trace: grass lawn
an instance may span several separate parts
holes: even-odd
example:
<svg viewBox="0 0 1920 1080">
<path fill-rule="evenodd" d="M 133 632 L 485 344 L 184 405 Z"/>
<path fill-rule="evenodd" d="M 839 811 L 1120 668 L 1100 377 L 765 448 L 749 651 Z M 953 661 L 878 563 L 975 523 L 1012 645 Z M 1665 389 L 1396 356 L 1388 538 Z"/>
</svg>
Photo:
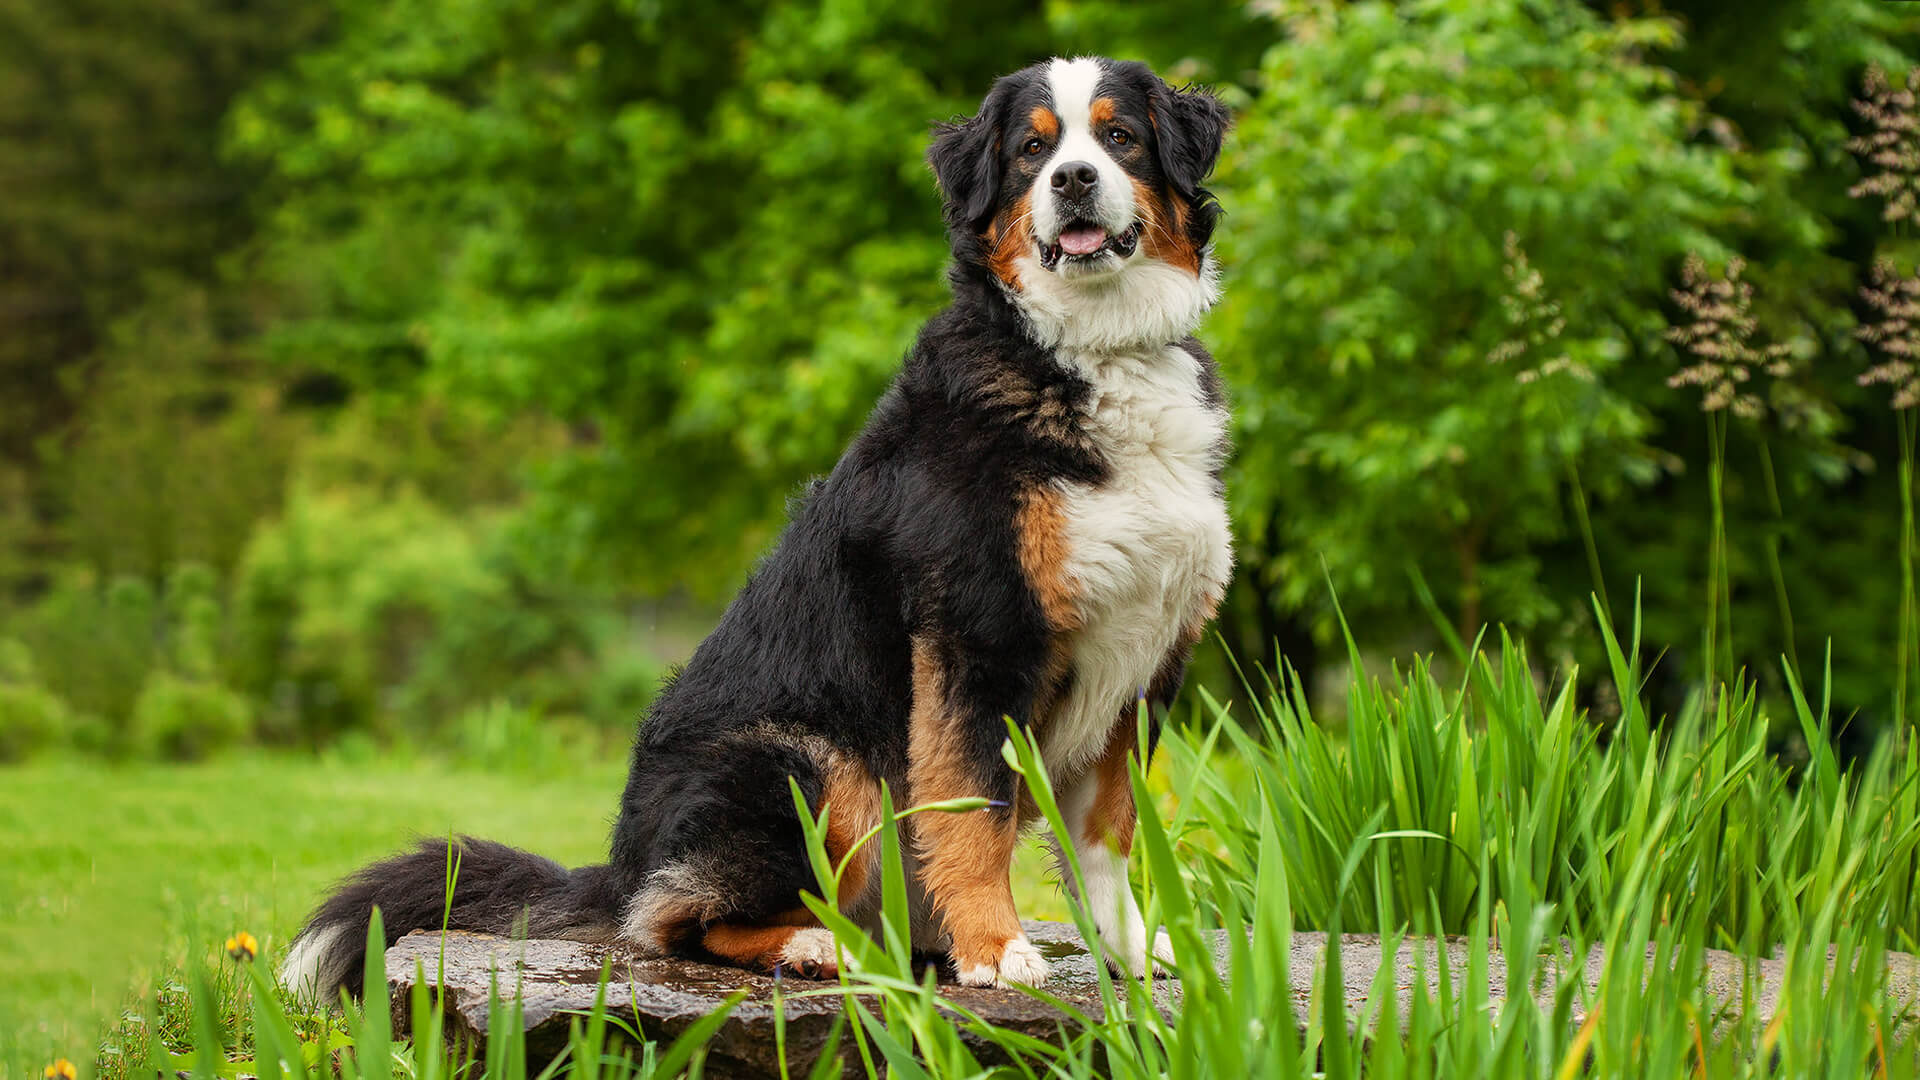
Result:
<svg viewBox="0 0 1920 1080">
<path fill-rule="evenodd" d="M 616 754 L 567 772 L 528 776 L 485 772 L 424 759 L 358 764 L 300 756 L 253 755 L 195 766 L 131 765 L 116 767 L 74 760 L 0 769 L 0 785 L 9 793 L 0 813 L 0 1069 L 19 1077 L 57 1056 L 88 1060 L 108 1021 L 151 979 L 178 966 L 191 948 L 205 948 L 240 928 L 262 936 L 275 951 L 330 882 L 419 834 L 472 833 L 535 850 L 571 865 L 602 860 L 625 764 Z M 1055 888 L 1044 880 L 1039 848 L 1031 842 L 1023 854 L 1020 893 L 1027 914 L 1059 918 L 1066 909 Z"/>
</svg>

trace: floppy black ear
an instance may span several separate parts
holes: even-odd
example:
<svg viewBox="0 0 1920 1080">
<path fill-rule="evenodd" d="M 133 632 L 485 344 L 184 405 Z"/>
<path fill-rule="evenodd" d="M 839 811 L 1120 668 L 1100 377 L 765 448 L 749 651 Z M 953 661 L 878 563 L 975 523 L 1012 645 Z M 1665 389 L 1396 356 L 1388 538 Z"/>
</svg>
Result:
<svg viewBox="0 0 1920 1080">
<path fill-rule="evenodd" d="M 950 225 L 977 233 L 985 228 L 994 211 L 1001 182 L 999 100 L 1003 95 L 996 89 L 983 103 L 979 113 L 968 119 L 938 125 L 926 158 L 945 197 L 945 214 Z"/>
<path fill-rule="evenodd" d="M 1158 144 L 1158 159 L 1161 170 L 1177 193 L 1190 200 L 1198 197 L 1203 183 L 1217 161 L 1225 134 L 1231 122 L 1231 114 L 1221 102 L 1206 90 L 1191 86 L 1178 90 L 1161 81 L 1151 94 L 1150 103 Z"/>
</svg>

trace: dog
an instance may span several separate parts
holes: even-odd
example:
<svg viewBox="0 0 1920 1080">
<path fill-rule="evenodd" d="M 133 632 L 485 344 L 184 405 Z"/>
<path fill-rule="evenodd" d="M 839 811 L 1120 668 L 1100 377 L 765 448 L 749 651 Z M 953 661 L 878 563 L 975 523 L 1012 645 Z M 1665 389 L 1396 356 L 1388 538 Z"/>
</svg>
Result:
<svg viewBox="0 0 1920 1080">
<path fill-rule="evenodd" d="M 816 888 L 788 781 L 792 777 L 816 815 L 830 807 L 825 847 L 837 864 L 880 819 L 880 780 L 911 804 L 984 796 L 985 809 L 917 814 L 903 822 L 913 948 L 946 955 L 965 986 L 1042 985 L 1049 966 L 1023 933 L 1008 879 L 1019 832 L 1039 814 L 1002 757 L 1006 717 L 1032 728 L 1082 864 L 1085 901 L 1110 955 L 1137 976 L 1172 956 L 1164 934 L 1149 934 L 1125 874 L 1135 821 L 1127 758 L 1154 742 L 1192 651 L 1229 583 L 1233 555 L 1221 471 L 1229 449 L 1229 410 L 1213 359 L 1191 334 L 1219 295 L 1211 239 L 1221 209 L 1204 184 L 1220 152 L 1230 114 L 1204 89 L 1171 87 L 1141 63 L 1079 57 L 1039 63 L 996 81 L 974 117 L 937 126 L 929 152 L 950 236 L 952 305 L 925 324 L 898 374 L 836 466 L 795 500 L 782 537 L 640 722 L 607 864 L 574 869 L 486 840 L 434 841 L 363 869 L 316 909 L 290 946 L 281 980 L 312 995 L 358 990 L 371 908 L 381 908 L 387 940 L 441 925 L 451 856 L 459 859 L 446 921 L 456 929 L 618 943 L 647 955 L 675 954 L 815 977 L 836 974 L 834 939 L 799 899 Z M 880 886 L 876 844 L 851 859 L 835 900 L 858 924 L 877 926 Z"/>
</svg>

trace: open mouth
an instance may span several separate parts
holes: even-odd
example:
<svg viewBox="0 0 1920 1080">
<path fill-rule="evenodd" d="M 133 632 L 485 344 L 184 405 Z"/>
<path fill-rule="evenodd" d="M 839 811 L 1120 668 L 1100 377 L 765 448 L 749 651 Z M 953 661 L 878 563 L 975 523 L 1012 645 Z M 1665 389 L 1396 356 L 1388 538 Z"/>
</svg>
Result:
<svg viewBox="0 0 1920 1080">
<path fill-rule="evenodd" d="M 1110 252 L 1123 259 L 1131 255 L 1136 248 L 1141 231 L 1141 225 L 1137 221 L 1120 233 L 1110 234 L 1103 226 L 1080 220 L 1076 220 L 1068 223 L 1053 243 L 1041 246 L 1040 252 L 1042 267 L 1050 271 L 1057 269 L 1063 261 L 1088 262 Z"/>
</svg>

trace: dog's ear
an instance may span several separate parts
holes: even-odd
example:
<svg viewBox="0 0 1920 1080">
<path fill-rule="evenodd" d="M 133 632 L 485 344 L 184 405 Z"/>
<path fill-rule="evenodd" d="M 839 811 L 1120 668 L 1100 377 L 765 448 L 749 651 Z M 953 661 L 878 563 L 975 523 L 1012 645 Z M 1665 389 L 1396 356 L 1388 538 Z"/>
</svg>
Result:
<svg viewBox="0 0 1920 1080">
<path fill-rule="evenodd" d="M 1225 135 L 1231 123 L 1231 114 L 1219 100 L 1206 90 L 1191 86 L 1180 90 L 1157 80 L 1148 103 L 1157 139 L 1158 161 L 1162 172 L 1176 193 L 1188 200 L 1197 199 L 1202 184 L 1217 162 Z"/>
<path fill-rule="evenodd" d="M 978 113 L 971 118 L 937 125 L 926 157 L 944 196 L 945 217 L 954 228 L 977 232 L 984 230 L 995 209 L 1002 178 L 1000 116 L 1006 94 L 999 86 L 984 100 Z"/>
</svg>

